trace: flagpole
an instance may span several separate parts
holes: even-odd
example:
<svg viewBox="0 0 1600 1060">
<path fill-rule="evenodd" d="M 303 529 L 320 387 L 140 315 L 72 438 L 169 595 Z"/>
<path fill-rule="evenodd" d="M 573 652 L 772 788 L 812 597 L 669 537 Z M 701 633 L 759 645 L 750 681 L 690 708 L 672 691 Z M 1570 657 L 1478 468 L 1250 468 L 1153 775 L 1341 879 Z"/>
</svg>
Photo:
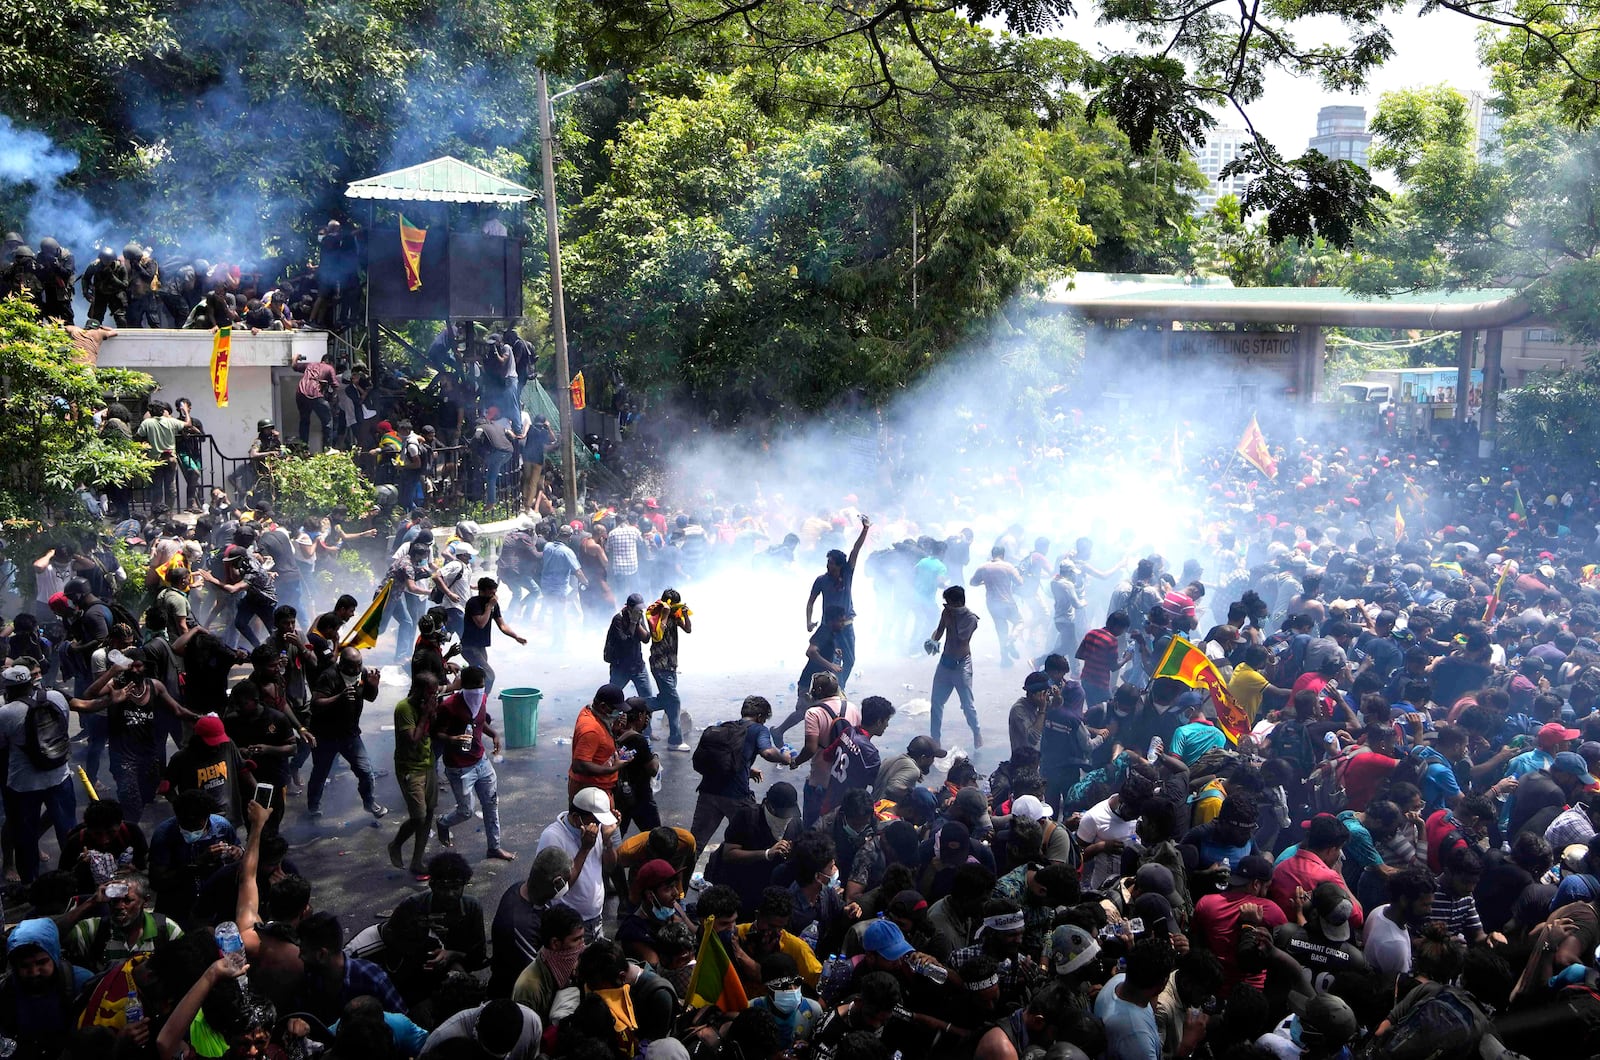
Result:
<svg viewBox="0 0 1600 1060">
<path fill-rule="evenodd" d="M 577 498 L 577 472 L 574 448 L 571 382 L 564 309 L 554 166 L 554 142 L 552 128 L 552 110 L 545 71 L 539 68 L 536 72 L 536 90 L 541 147 L 544 199 L 551 295 L 551 323 L 554 339 L 557 392 L 555 396 L 559 415 L 560 441 L 563 471 L 565 516 L 568 521 L 579 518 Z"/>
</svg>

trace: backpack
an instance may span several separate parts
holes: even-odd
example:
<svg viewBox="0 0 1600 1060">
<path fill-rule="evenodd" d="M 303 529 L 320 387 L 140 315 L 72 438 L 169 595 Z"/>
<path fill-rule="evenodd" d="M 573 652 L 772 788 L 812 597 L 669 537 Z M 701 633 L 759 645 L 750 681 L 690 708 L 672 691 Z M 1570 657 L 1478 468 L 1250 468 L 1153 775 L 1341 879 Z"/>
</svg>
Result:
<svg viewBox="0 0 1600 1060">
<path fill-rule="evenodd" d="M 24 730 L 24 750 L 31 764 L 40 771 L 49 771 L 60 767 L 68 761 L 70 751 L 68 721 L 65 713 L 49 700 L 49 694 L 42 690 L 36 690 L 26 712 Z"/>
<path fill-rule="evenodd" d="M 113 599 L 106 605 L 112 617 L 112 624 L 125 624 L 137 634 L 142 629 L 142 623 L 128 607 L 119 600 Z"/>
<path fill-rule="evenodd" d="M 846 790 L 853 788 L 869 789 L 873 783 L 881 764 L 881 755 L 872 741 L 871 734 L 861 727 L 846 723 L 842 726 L 835 725 L 836 736 L 826 752 L 831 755 L 830 776 L 832 781 L 825 805 L 825 812 L 836 804 Z"/>
<path fill-rule="evenodd" d="M 692 768 L 704 777 L 717 779 L 741 776 L 748 767 L 744 757 L 745 741 L 751 722 L 740 719 L 707 726 L 703 731 L 691 758 Z"/>
<path fill-rule="evenodd" d="M 627 647 L 628 634 L 618 634 L 619 624 L 614 620 L 608 629 L 603 648 L 602 659 L 608 664 L 612 664 L 623 658 Z"/>
<path fill-rule="evenodd" d="M 1310 776 L 1316 761 L 1316 755 L 1309 735 L 1304 724 L 1296 719 L 1281 721 L 1271 734 L 1274 755 L 1292 762 L 1303 775 Z"/>
<path fill-rule="evenodd" d="M 1311 809 L 1314 814 L 1337 814 L 1347 806 L 1344 782 L 1346 768 L 1353 754 L 1347 753 L 1317 764 L 1310 775 L 1309 792 Z"/>
<path fill-rule="evenodd" d="M 1462 1060 L 1478 1056 L 1481 1045 L 1490 1032 L 1489 1021 L 1471 998 L 1458 988 L 1426 982 L 1416 988 L 1397 1006 L 1404 1010 L 1395 1020 L 1390 1033 L 1382 1039 L 1382 1055 L 1393 1060 Z"/>
</svg>

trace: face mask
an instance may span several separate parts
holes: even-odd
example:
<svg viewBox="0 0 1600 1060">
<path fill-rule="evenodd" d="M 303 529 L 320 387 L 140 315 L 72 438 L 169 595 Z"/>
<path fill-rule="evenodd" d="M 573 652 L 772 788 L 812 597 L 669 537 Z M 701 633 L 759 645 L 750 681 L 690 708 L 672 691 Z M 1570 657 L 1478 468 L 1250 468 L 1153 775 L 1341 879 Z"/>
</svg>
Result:
<svg viewBox="0 0 1600 1060">
<path fill-rule="evenodd" d="M 769 810 L 763 808 L 763 812 L 766 822 L 774 837 L 781 839 L 785 835 L 787 820 L 774 814 Z"/>
<path fill-rule="evenodd" d="M 671 905 L 665 906 L 656 906 L 653 911 L 655 918 L 659 921 L 669 921 L 674 915 L 675 911 L 675 907 Z"/>
<path fill-rule="evenodd" d="M 844 832 L 847 838 L 854 840 L 860 838 L 860 831 L 846 824 L 844 827 Z"/>
<path fill-rule="evenodd" d="M 839 873 L 836 868 L 827 881 L 829 889 L 836 889 L 840 887 L 841 883 L 841 878 Z"/>
<path fill-rule="evenodd" d="M 197 842 L 205 838 L 209 832 L 209 824 L 194 831 L 180 828 L 181 834 L 184 840 L 189 843 Z"/>
<path fill-rule="evenodd" d="M 565 880 L 559 880 L 556 885 L 554 892 L 548 904 L 555 904 L 569 892 L 569 883 Z"/>
<path fill-rule="evenodd" d="M 772 996 L 773 1007 L 780 1013 L 786 1016 L 793 1014 L 799 1006 L 802 998 L 802 990 L 798 988 L 787 989 L 775 991 Z"/>
<path fill-rule="evenodd" d="M 482 707 L 486 700 L 487 693 L 486 689 L 463 689 L 462 694 L 464 700 L 475 716 Z"/>
<path fill-rule="evenodd" d="M 696 962 L 691 960 L 687 965 L 677 968 L 658 968 L 657 973 L 671 984 L 679 997 L 686 997 L 689 985 L 694 974 Z"/>
</svg>

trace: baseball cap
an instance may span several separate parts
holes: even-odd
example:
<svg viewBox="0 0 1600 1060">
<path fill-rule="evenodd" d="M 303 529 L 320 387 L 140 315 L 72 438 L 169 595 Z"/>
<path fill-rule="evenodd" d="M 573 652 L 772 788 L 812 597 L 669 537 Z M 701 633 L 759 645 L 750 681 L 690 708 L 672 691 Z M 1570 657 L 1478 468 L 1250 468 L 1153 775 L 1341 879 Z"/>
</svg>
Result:
<svg viewBox="0 0 1600 1060">
<path fill-rule="evenodd" d="M 667 860 L 657 858 L 647 862 L 641 866 L 634 878 L 639 890 L 652 890 L 678 877 L 678 871 Z"/>
<path fill-rule="evenodd" d="M 623 689 L 613 684 L 606 684 L 599 687 L 595 695 L 595 701 L 614 707 L 619 706 L 625 701 L 626 696 Z"/>
<path fill-rule="evenodd" d="M 1582 756 L 1570 751 L 1565 751 L 1555 755 L 1554 760 L 1549 768 L 1553 772 L 1563 772 L 1574 776 L 1586 786 L 1596 784 L 1596 779 L 1589 771 L 1587 763 Z"/>
<path fill-rule="evenodd" d="M 765 796 L 764 805 L 767 810 L 782 818 L 792 818 L 799 817 L 801 813 L 798 803 L 798 795 L 793 785 L 781 780 L 770 787 Z"/>
<path fill-rule="evenodd" d="M 1274 865 L 1269 857 L 1259 854 L 1252 854 L 1244 857 L 1230 872 L 1229 887 L 1243 887 L 1252 882 L 1266 882 L 1272 879 Z"/>
<path fill-rule="evenodd" d="M 971 848 L 970 832 L 966 825 L 958 821 L 947 821 L 940 831 L 938 839 L 938 850 L 941 861 L 950 858 L 959 858 L 963 860 L 970 854 Z"/>
<path fill-rule="evenodd" d="M 1093 961 L 1099 956 L 1100 950 L 1098 943 L 1090 933 L 1082 927 L 1068 924 L 1057 927 L 1051 937 L 1051 965 L 1057 975 L 1066 975 L 1076 971 Z"/>
<path fill-rule="evenodd" d="M 32 672 L 26 667 L 14 665 L 0 670 L 0 682 L 6 687 L 15 687 L 33 684 Z"/>
<path fill-rule="evenodd" d="M 1011 807 L 1011 812 L 1013 817 L 1035 822 L 1053 816 L 1054 811 L 1052 807 L 1035 796 L 1030 794 L 1021 796 L 1014 800 Z"/>
<path fill-rule="evenodd" d="M 1536 738 L 1539 747 L 1548 750 L 1553 749 L 1558 743 L 1579 739 L 1582 735 L 1580 731 L 1568 728 L 1557 722 L 1551 722 L 1541 726 L 1537 731 Z"/>
<path fill-rule="evenodd" d="M 196 721 L 194 728 L 194 734 L 202 739 L 209 746 L 215 747 L 228 742 L 229 738 L 221 718 L 214 714 L 207 714 Z"/>
<path fill-rule="evenodd" d="M 627 606 L 637 606 L 644 604 L 644 599 L 642 595 L 638 593 L 630 593 L 626 600 Z"/>
<path fill-rule="evenodd" d="M 1023 687 L 1025 693 L 1032 693 L 1044 690 L 1049 687 L 1049 680 L 1048 675 L 1041 671 L 1028 673 L 1024 680 Z"/>
<path fill-rule="evenodd" d="M 1354 911 L 1353 903 L 1346 891 L 1339 884 L 1329 881 L 1317 885 L 1312 893 L 1311 910 L 1316 917 L 1323 935 L 1331 941 L 1340 942 L 1348 941 L 1351 935 L 1350 920 Z"/>
<path fill-rule="evenodd" d="M 1161 922 L 1165 922 L 1169 933 L 1178 933 L 1181 929 L 1168 898 L 1161 894 L 1148 893 L 1140 895 L 1129 907 L 1131 915 L 1143 919 L 1147 928 Z"/>
<path fill-rule="evenodd" d="M 916 787 L 911 789 L 910 793 L 904 801 L 907 805 L 915 807 L 925 816 L 933 814 L 937 807 L 937 800 L 931 791 L 922 787 Z"/>
<path fill-rule="evenodd" d="M 612 810 L 610 799 L 605 790 L 595 787 L 587 787 L 579 790 L 573 797 L 572 805 L 577 809 L 593 815 L 601 826 L 611 826 L 616 824 L 618 819 Z"/>
<path fill-rule="evenodd" d="M 1170 897 L 1175 888 L 1173 873 L 1166 867 L 1153 861 L 1139 866 L 1134 876 L 1134 883 L 1142 894 L 1151 893 Z"/>
<path fill-rule="evenodd" d="M 898 925 L 886 919 L 877 919 L 868 924 L 862 936 L 862 945 L 865 950 L 872 953 L 885 960 L 898 960 L 913 951 L 913 947 L 907 942 Z"/>
<path fill-rule="evenodd" d="M 914 917 L 928 910 L 928 902 L 917 890 L 908 888 L 897 892 L 889 904 L 889 910 L 898 915 L 906 917 Z"/>
<path fill-rule="evenodd" d="M 939 743 L 929 736 L 925 735 L 919 735 L 911 740 L 907 748 L 907 754 L 912 757 L 930 756 L 936 759 L 943 759 L 949 754 Z"/>
<path fill-rule="evenodd" d="M 1332 994 L 1320 993 L 1308 999 L 1303 995 L 1291 994 L 1290 1005 L 1302 1034 L 1311 1034 L 1327 1045 L 1337 1046 L 1349 1042 L 1360 1032 L 1360 1023 L 1347 1002 Z"/>
</svg>

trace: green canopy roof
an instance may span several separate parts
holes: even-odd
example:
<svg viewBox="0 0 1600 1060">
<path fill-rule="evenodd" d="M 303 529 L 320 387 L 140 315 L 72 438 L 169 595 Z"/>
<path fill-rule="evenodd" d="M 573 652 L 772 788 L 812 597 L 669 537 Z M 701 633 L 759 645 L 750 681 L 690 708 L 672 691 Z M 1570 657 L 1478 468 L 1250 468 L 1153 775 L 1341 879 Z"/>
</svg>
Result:
<svg viewBox="0 0 1600 1060">
<path fill-rule="evenodd" d="M 470 203 L 507 205 L 523 203 L 534 198 L 534 192 L 525 187 L 449 156 L 445 156 L 427 162 L 349 183 L 345 195 L 352 198 L 384 201 Z"/>
<path fill-rule="evenodd" d="M 1361 295 L 1338 287 L 1261 287 L 1177 286 L 1094 293 L 1074 291 L 1059 283 L 1045 296 L 1044 304 L 1095 319 L 1290 324 L 1321 326 L 1381 326 L 1455 330 L 1463 328 L 1499 327 L 1528 318 L 1531 309 L 1514 288 L 1495 288 L 1407 291 L 1384 296 Z"/>
</svg>

